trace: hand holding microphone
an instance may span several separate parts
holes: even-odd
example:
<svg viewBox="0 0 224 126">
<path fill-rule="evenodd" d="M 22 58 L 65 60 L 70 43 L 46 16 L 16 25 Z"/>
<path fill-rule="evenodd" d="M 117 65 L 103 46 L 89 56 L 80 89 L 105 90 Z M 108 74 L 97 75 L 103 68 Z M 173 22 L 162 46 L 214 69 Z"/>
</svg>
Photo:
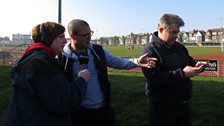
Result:
<svg viewBox="0 0 224 126">
<path fill-rule="evenodd" d="M 86 69 L 79 71 L 78 76 L 78 77 L 82 77 L 86 82 L 90 79 L 90 73 L 88 69 Z"/>
<path fill-rule="evenodd" d="M 87 52 L 81 52 L 77 55 L 78 57 L 78 62 L 80 66 L 80 70 L 78 74 L 79 77 L 82 77 L 86 80 L 84 81 L 88 81 L 90 78 L 90 72 L 89 72 L 87 64 L 88 64 L 89 60 L 89 58 Z"/>
<path fill-rule="evenodd" d="M 88 65 L 89 59 L 87 52 L 81 52 L 77 55 L 78 57 L 78 62 L 81 68 L 81 70 L 86 69 L 88 68 L 87 63 Z"/>
</svg>

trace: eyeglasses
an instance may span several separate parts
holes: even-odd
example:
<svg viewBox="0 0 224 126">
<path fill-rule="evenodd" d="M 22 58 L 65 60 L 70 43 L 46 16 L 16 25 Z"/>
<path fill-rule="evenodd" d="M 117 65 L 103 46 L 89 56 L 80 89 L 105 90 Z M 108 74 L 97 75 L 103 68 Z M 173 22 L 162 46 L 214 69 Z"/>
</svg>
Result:
<svg viewBox="0 0 224 126">
<path fill-rule="evenodd" d="M 86 38 L 87 37 L 92 36 L 94 33 L 94 31 L 92 31 L 88 33 L 80 34 L 77 33 L 75 34 Z"/>
</svg>

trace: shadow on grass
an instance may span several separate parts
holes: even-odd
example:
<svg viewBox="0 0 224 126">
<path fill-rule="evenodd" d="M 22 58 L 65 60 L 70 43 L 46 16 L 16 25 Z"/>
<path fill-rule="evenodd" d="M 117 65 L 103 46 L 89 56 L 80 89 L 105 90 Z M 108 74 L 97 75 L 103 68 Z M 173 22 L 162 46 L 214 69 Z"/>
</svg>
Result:
<svg viewBox="0 0 224 126">
<path fill-rule="evenodd" d="M 112 73 L 109 77 L 111 82 L 112 92 L 112 105 L 116 111 L 116 124 L 120 126 L 143 126 L 147 125 L 148 117 L 148 99 L 145 95 L 145 80 L 141 73 L 137 74 L 138 73 L 129 75 L 129 73 Z M 220 80 L 222 81 L 217 81 L 218 78 L 208 77 L 202 77 L 198 78 L 193 78 L 193 95 L 190 101 L 192 117 L 192 126 L 224 126 L 224 119 L 223 121 L 224 113 L 224 106 L 223 108 L 224 100 L 224 79 Z M 206 80 L 202 78 L 210 78 Z"/>
</svg>

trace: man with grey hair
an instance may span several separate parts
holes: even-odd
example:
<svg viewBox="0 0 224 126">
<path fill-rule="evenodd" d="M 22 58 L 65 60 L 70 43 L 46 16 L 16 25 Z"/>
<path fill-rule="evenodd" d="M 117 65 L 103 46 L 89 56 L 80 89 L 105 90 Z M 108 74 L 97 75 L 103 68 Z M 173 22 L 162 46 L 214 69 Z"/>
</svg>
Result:
<svg viewBox="0 0 224 126">
<path fill-rule="evenodd" d="M 143 53 L 149 53 L 152 57 L 156 57 L 158 59 L 156 62 L 156 67 L 151 69 L 146 68 L 142 68 L 147 83 L 147 87 L 146 92 L 149 98 L 149 126 L 191 126 L 191 123 L 189 107 L 189 100 L 192 95 L 192 82 L 189 77 L 198 76 L 203 70 L 204 65 L 208 65 L 204 62 L 195 62 L 189 54 L 187 49 L 183 45 L 176 41 L 178 37 L 178 33 L 180 32 L 180 27 L 184 26 L 184 22 L 178 15 L 172 14 L 164 14 L 160 19 L 158 26 L 158 31 L 153 34 L 152 38 L 152 42 L 145 46 Z"/>
</svg>

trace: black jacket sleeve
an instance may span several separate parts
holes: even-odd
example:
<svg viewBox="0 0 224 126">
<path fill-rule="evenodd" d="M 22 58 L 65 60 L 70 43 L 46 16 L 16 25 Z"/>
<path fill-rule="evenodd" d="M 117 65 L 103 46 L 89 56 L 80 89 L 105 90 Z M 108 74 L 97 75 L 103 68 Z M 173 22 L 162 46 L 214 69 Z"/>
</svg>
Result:
<svg viewBox="0 0 224 126">
<path fill-rule="evenodd" d="M 168 69 L 164 67 L 163 63 L 166 62 L 170 62 L 170 64 L 175 64 L 179 65 L 180 63 L 173 61 L 172 60 L 172 59 L 168 59 L 171 61 L 167 61 L 167 59 L 164 59 L 164 58 L 158 50 L 151 44 L 149 44 L 144 48 L 143 53 L 148 53 L 153 57 L 159 58 L 158 59 L 156 62 L 156 67 L 154 68 L 142 68 L 142 70 L 147 82 L 148 83 L 152 86 L 161 87 L 168 87 L 180 84 L 182 83 L 180 82 L 186 79 L 190 79 L 185 77 L 183 70 L 182 70 L 185 66 L 181 64 L 180 66 L 173 69 Z M 186 61 L 188 62 L 193 62 L 193 59 L 190 57 L 188 55 L 185 59 L 190 61 Z M 176 55 L 172 55 L 173 59 L 175 59 L 178 57 Z M 184 51 L 183 49 L 182 51 Z M 192 64 L 193 66 L 193 63 Z"/>
</svg>

